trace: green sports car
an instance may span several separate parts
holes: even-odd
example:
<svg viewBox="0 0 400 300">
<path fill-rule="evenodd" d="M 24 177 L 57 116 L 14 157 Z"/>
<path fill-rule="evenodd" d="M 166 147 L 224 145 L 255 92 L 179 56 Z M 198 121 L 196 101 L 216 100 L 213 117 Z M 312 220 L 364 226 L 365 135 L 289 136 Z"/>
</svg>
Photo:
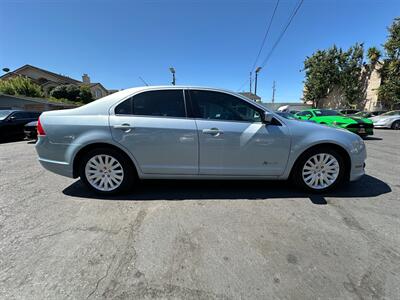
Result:
<svg viewBox="0 0 400 300">
<path fill-rule="evenodd" d="M 366 118 L 353 117 L 349 116 L 345 116 L 338 112 L 333 110 L 323 109 L 308 109 L 295 114 L 295 117 L 302 120 L 306 120 L 311 121 L 322 124 L 325 124 L 329 126 L 343 128 L 348 130 L 361 136 L 373 135 L 373 123 L 370 119 Z"/>
</svg>

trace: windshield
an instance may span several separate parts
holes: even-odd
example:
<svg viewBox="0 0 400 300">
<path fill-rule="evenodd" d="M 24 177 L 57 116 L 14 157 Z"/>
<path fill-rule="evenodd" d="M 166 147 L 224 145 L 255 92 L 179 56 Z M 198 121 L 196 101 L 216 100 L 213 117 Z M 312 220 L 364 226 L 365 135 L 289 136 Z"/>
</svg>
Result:
<svg viewBox="0 0 400 300">
<path fill-rule="evenodd" d="M 360 116 L 361 117 L 366 116 L 370 113 L 366 112 L 357 112 L 359 113 L 355 113 L 354 116 Z"/>
<path fill-rule="evenodd" d="M 390 111 L 386 113 L 379 115 L 382 116 L 389 116 L 400 115 L 400 111 L 398 110 L 394 111 Z"/>
<path fill-rule="evenodd" d="M 0 120 L 2 120 L 6 118 L 11 112 L 10 110 L 0 110 Z"/>
<path fill-rule="evenodd" d="M 324 110 L 314 110 L 315 115 L 318 116 L 341 116 L 342 114 L 336 111 L 332 110 L 328 110 L 322 109 Z"/>
</svg>

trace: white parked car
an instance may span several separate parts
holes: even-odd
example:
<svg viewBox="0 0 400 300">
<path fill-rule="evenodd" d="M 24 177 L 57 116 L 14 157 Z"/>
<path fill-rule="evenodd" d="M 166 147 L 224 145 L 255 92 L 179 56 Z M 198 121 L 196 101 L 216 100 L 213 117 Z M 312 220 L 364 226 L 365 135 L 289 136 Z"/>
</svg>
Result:
<svg viewBox="0 0 400 300">
<path fill-rule="evenodd" d="M 74 178 L 80 177 L 87 186 L 96 192 L 107 194 L 115 193 L 128 189 L 139 179 L 265 179 L 282 180 L 290 178 L 308 191 L 325 191 L 333 188 L 344 182 L 356 180 L 364 174 L 366 152 L 363 140 L 353 133 L 313 123 L 284 117 L 269 111 L 265 107 L 238 94 L 224 90 L 186 86 L 175 87 L 143 87 L 124 90 L 74 109 L 44 112 L 38 122 L 38 141 L 36 145 L 40 163 L 47 169 L 55 173 Z"/>
<path fill-rule="evenodd" d="M 400 130 L 400 110 L 393 110 L 395 111 L 390 111 L 380 115 L 373 117 L 370 118 L 373 122 L 375 128 L 390 128 L 396 130 Z"/>
</svg>

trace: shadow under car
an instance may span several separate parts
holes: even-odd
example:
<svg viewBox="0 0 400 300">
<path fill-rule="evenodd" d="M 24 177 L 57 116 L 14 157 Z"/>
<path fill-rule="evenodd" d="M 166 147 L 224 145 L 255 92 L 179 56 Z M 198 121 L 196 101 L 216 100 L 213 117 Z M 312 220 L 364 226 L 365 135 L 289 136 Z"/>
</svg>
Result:
<svg viewBox="0 0 400 300">
<path fill-rule="evenodd" d="M 81 181 L 79 180 L 64 189 L 63 192 L 66 196 L 104 200 L 146 201 L 157 200 L 175 201 L 186 200 L 265 200 L 279 198 L 309 198 L 312 203 L 322 205 L 327 203 L 325 196 L 340 198 L 359 198 L 374 197 L 391 192 L 391 188 L 384 182 L 372 176 L 366 175 L 358 181 L 350 183 L 331 192 L 323 194 L 312 194 L 304 192 L 296 188 L 288 181 L 265 181 L 258 180 L 256 181 L 220 180 L 148 180 L 140 181 L 132 192 L 125 194 L 114 196 L 108 196 L 96 194 L 87 189 Z"/>
</svg>

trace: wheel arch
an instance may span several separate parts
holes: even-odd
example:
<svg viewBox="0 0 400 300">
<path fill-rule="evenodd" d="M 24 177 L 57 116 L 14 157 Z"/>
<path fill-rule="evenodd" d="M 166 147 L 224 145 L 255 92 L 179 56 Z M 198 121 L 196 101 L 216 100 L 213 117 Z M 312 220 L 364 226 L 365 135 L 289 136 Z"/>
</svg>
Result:
<svg viewBox="0 0 400 300">
<path fill-rule="evenodd" d="M 119 152 L 127 158 L 136 174 L 134 175 L 138 176 L 138 172 L 139 170 L 134 159 L 133 159 L 129 153 L 128 153 L 123 149 L 113 144 L 102 142 L 95 142 L 97 143 L 93 143 L 86 145 L 80 149 L 78 151 L 75 155 L 73 161 L 73 178 L 75 178 L 79 177 L 79 169 L 80 163 L 84 155 L 90 151 L 95 149 L 102 148 L 106 148 L 115 150 Z"/>
<path fill-rule="evenodd" d="M 309 147 L 302 152 L 298 156 L 295 160 L 291 169 L 289 177 L 290 178 L 292 177 L 297 167 L 299 162 L 303 156 L 314 150 L 322 147 L 326 147 L 334 150 L 338 152 L 343 158 L 345 166 L 345 178 L 347 181 L 350 177 L 351 165 L 351 158 L 349 154 L 345 148 L 337 144 L 328 142 L 323 142 L 325 143 L 315 144 Z"/>
</svg>

